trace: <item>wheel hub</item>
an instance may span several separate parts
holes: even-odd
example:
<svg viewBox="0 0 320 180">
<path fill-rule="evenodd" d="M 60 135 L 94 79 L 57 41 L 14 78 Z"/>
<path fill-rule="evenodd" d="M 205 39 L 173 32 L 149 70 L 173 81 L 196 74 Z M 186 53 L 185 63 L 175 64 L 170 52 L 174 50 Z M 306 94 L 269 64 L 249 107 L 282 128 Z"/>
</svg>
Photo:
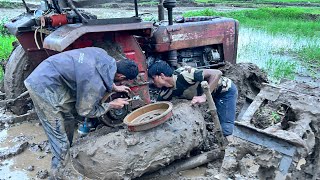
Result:
<svg viewBox="0 0 320 180">
<path fill-rule="evenodd" d="M 105 114 L 98 118 L 104 123 L 104 124 L 108 126 L 115 127 L 123 125 L 123 119 L 125 118 L 129 111 L 129 107 L 130 106 L 126 105 L 121 109 L 111 109 Z M 102 102 L 105 103 L 111 102 L 113 100 L 117 98 L 129 98 L 129 96 L 125 93 L 117 93 L 113 92 L 108 94 L 103 98 Z"/>
</svg>

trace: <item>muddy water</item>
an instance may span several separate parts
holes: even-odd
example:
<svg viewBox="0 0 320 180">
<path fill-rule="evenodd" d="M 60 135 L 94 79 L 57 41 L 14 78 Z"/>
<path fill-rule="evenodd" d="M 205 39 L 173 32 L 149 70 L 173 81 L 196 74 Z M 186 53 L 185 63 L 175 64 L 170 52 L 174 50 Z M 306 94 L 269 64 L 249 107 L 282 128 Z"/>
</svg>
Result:
<svg viewBox="0 0 320 180">
<path fill-rule="evenodd" d="M 298 37 L 294 35 L 286 34 L 279 34 L 275 35 L 262 30 L 255 29 L 242 27 L 239 33 L 238 56 L 237 62 L 249 62 L 257 64 L 261 68 L 266 69 L 268 73 L 267 65 L 270 60 L 282 62 L 294 63 L 296 64 L 294 72 L 300 75 L 297 76 L 306 76 L 311 75 L 307 68 L 302 65 L 300 60 L 293 56 L 287 54 L 287 52 L 296 52 L 300 50 L 304 47 L 311 46 L 320 47 L 320 39 L 315 37 L 314 38 Z"/>
<path fill-rule="evenodd" d="M 1 166 L 0 164 L 0 169 L 1 179 L 16 179 L 18 180 L 29 179 L 32 177 L 36 177 L 36 173 L 41 170 L 50 170 L 51 155 L 44 152 L 33 152 L 27 148 L 24 152 L 11 158 L 4 160 L 0 160 Z M 35 122 L 27 122 L 16 126 L 4 129 L 5 130 L 0 131 L 0 149 L 1 151 L 9 148 L 13 146 L 18 142 L 22 142 L 16 137 L 23 137 L 23 139 L 28 141 L 30 144 L 34 143 L 38 144 L 42 142 L 47 139 L 46 135 L 45 135 L 42 127 Z M 26 169 L 30 166 L 34 166 L 34 171 L 29 171 Z"/>
</svg>

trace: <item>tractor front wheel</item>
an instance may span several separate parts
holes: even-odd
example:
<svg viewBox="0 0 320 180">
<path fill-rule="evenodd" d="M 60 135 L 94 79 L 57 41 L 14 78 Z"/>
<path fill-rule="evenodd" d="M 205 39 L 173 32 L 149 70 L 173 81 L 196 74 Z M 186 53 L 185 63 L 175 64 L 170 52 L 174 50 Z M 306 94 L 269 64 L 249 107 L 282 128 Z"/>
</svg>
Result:
<svg viewBox="0 0 320 180">
<path fill-rule="evenodd" d="M 12 53 L 6 65 L 4 79 L 4 90 L 6 95 L 6 99 L 13 99 L 20 95 L 22 93 L 26 91 L 26 89 L 24 85 L 24 81 L 27 77 L 32 71 L 33 70 L 30 66 L 29 59 L 26 53 L 22 47 L 21 45 L 18 45 Z"/>
</svg>

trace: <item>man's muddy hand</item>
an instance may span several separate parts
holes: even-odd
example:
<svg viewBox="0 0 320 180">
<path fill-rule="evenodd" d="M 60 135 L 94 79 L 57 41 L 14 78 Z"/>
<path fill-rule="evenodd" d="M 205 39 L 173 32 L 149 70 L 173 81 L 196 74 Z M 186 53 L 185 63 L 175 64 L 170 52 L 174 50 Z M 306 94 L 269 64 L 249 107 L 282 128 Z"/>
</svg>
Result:
<svg viewBox="0 0 320 180">
<path fill-rule="evenodd" d="M 114 100 L 109 103 L 110 107 L 110 108 L 115 109 L 120 109 L 124 107 L 124 106 L 129 104 L 129 102 L 127 100 L 129 99 L 125 98 L 118 98 Z"/>
<path fill-rule="evenodd" d="M 191 102 L 192 105 L 198 104 L 202 104 L 202 103 L 206 102 L 206 95 L 204 94 L 201 96 L 194 96 Z"/>
<path fill-rule="evenodd" d="M 123 85 L 119 86 L 113 85 L 113 90 L 116 92 L 124 92 L 128 93 L 132 91 L 131 90 L 129 87 Z"/>
</svg>

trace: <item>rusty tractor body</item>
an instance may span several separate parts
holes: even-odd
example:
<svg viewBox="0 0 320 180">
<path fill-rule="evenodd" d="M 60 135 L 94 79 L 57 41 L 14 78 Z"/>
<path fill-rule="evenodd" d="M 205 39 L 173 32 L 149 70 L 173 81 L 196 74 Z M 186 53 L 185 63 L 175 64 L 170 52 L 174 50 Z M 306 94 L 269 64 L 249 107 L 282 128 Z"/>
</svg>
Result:
<svg viewBox="0 0 320 180">
<path fill-rule="evenodd" d="M 23 92 L 23 90 L 13 89 L 16 85 L 11 83 L 20 84 L 27 75 L 31 73 L 34 68 L 45 59 L 55 54 L 68 50 L 93 46 L 107 42 L 111 42 L 120 46 L 122 52 L 126 57 L 135 61 L 138 65 L 140 73 L 137 79 L 126 83 L 132 90 L 134 95 L 139 95 L 141 99 L 132 103 L 132 108 L 134 109 L 150 103 L 149 86 L 147 72 L 148 65 L 158 59 L 164 60 L 174 67 L 178 67 L 182 65 L 188 65 L 205 68 L 212 68 L 223 65 L 225 62 L 236 63 L 238 30 L 238 21 L 230 18 L 218 17 L 204 21 L 177 23 L 173 23 L 172 18 L 172 9 L 175 5 L 175 1 L 164 1 L 164 5 L 168 10 L 169 23 L 161 21 L 157 23 L 144 21 L 139 17 L 138 10 L 137 1 L 135 3 L 136 16 L 128 18 L 96 19 L 96 16 L 77 10 L 71 1 L 65 1 L 68 6 L 64 8 L 60 8 L 57 1 L 53 0 L 52 5 L 45 0 L 41 1 L 41 10 L 31 10 L 26 6 L 27 12 L 12 20 L 6 26 L 12 34 L 16 36 L 22 47 L 23 54 L 25 58 L 19 58 L 27 62 L 24 67 L 16 66 L 10 69 L 11 64 L 15 58 L 11 57 L 8 63 L 9 69 L 5 76 L 6 95 L 10 98 L 14 98 Z M 20 80 L 12 81 L 12 75 L 18 71 L 25 71 L 21 76 Z M 14 53 L 10 56 L 16 56 Z"/>
</svg>

